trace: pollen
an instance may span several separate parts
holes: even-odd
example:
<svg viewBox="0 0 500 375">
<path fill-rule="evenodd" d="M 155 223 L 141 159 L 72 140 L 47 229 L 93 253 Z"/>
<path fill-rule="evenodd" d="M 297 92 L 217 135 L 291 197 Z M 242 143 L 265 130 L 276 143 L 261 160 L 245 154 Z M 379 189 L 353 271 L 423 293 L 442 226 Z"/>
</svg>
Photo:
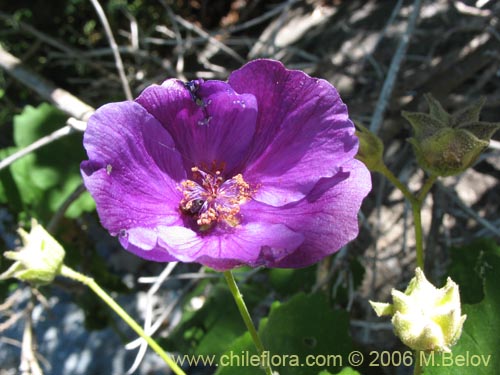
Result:
<svg viewBox="0 0 500 375">
<path fill-rule="evenodd" d="M 192 175 L 192 179 L 183 181 L 179 188 L 182 192 L 182 198 L 179 205 L 182 213 L 186 216 L 192 218 L 199 231 L 206 231 L 218 225 L 233 227 L 237 227 L 241 222 L 240 211 L 240 206 L 251 199 L 253 192 L 250 186 L 244 179 L 242 174 L 237 174 L 231 178 L 225 180 L 221 169 L 212 169 L 212 172 L 206 172 L 196 166 L 191 169 Z"/>
</svg>

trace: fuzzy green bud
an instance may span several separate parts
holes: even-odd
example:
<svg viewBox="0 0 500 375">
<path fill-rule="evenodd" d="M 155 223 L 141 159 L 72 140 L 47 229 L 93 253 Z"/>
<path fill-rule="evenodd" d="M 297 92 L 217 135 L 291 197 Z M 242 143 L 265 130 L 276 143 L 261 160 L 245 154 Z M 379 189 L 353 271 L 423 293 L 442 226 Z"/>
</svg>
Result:
<svg viewBox="0 0 500 375">
<path fill-rule="evenodd" d="M 383 144 L 381 140 L 376 134 L 372 133 L 369 129 L 358 123 L 356 123 L 356 135 L 359 140 L 359 148 L 357 153 L 356 158 L 364 163 L 369 170 L 374 171 L 379 171 L 384 164 L 383 159 L 384 148 Z"/>
<path fill-rule="evenodd" d="M 439 176 L 449 176 L 459 174 L 471 166 L 488 146 L 491 137 L 500 127 L 500 123 L 479 122 L 480 112 L 485 101 L 483 97 L 452 115 L 445 111 L 439 102 L 431 94 L 426 94 L 425 98 L 429 106 L 429 114 L 420 112 L 402 112 L 403 117 L 412 125 L 414 136 L 408 140 L 412 145 L 419 165 L 430 173 Z"/>
<path fill-rule="evenodd" d="M 438 351 L 449 352 L 451 347 L 456 343 L 461 334 L 466 315 L 461 315 L 461 306 L 458 285 L 449 278 L 445 286 L 438 289 L 429 282 L 420 268 L 416 268 L 415 276 L 410 282 L 405 293 L 392 289 L 393 304 L 369 301 L 378 316 L 388 315 L 393 317 L 391 321 L 396 335 L 400 338 L 403 343 L 412 349 L 422 351 Z"/>
<path fill-rule="evenodd" d="M 6 272 L 0 275 L 0 280 L 12 277 L 37 285 L 45 285 L 51 283 L 56 276 L 60 274 L 63 263 L 65 252 L 63 248 L 37 221 L 33 219 L 30 233 L 25 232 L 21 227 L 18 232 L 24 245 L 17 251 L 8 251 L 4 253 L 4 257 L 15 261 Z"/>
</svg>

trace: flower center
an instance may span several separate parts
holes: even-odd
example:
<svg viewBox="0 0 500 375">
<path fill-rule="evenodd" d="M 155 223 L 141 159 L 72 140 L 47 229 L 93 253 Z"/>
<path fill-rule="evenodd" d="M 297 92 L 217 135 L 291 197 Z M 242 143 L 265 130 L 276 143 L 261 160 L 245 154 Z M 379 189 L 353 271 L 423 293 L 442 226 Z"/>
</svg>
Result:
<svg viewBox="0 0 500 375">
<path fill-rule="evenodd" d="M 197 167 L 192 167 L 193 180 L 186 180 L 181 183 L 183 196 L 180 202 L 180 209 L 186 215 L 194 219 L 200 231 L 205 231 L 211 228 L 217 223 L 222 223 L 235 228 L 240 222 L 238 215 L 240 210 L 240 206 L 250 200 L 252 192 L 248 183 L 244 180 L 242 175 L 238 174 L 231 178 L 226 180 L 221 176 L 221 171 L 217 170 L 213 173 L 207 173 Z"/>
</svg>

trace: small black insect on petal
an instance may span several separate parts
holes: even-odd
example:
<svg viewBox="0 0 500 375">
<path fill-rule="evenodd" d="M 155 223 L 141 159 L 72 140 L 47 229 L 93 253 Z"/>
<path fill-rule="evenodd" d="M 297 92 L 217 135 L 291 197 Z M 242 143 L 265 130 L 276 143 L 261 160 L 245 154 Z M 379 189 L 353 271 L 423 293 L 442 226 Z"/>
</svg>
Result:
<svg viewBox="0 0 500 375">
<path fill-rule="evenodd" d="M 189 92 L 194 102 L 198 104 L 201 102 L 202 103 L 201 99 L 198 95 L 198 91 L 200 87 L 203 82 L 203 79 L 195 79 L 197 80 L 192 80 L 184 83 L 184 85 Z"/>
<path fill-rule="evenodd" d="M 189 207 L 186 206 L 184 209 L 185 213 L 189 215 L 197 215 L 202 208 L 205 203 L 205 201 L 201 199 L 196 199 L 192 201 L 191 200 Z"/>
<path fill-rule="evenodd" d="M 206 103 L 204 99 L 199 96 L 199 90 L 201 85 L 205 81 L 202 79 L 195 79 L 197 80 L 192 80 L 184 83 L 185 88 L 189 91 L 192 99 L 198 107 L 200 107 L 204 115 L 204 119 L 197 122 L 200 125 L 208 125 L 209 121 L 210 121 L 210 117 L 207 110 L 207 106 L 211 103 L 209 99 Z"/>
</svg>

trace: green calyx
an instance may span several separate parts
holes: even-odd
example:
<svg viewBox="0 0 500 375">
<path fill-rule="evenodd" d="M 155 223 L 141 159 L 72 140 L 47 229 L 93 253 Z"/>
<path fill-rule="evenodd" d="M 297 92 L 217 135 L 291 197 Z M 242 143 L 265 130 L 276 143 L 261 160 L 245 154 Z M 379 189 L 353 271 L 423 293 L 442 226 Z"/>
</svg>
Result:
<svg viewBox="0 0 500 375">
<path fill-rule="evenodd" d="M 369 301 L 378 316 L 388 315 L 392 317 L 391 321 L 396 335 L 400 338 L 402 342 L 412 349 L 422 351 L 440 351 L 449 352 L 460 336 L 466 315 L 461 315 L 461 306 L 458 285 L 449 278 L 445 286 L 439 289 L 433 286 L 425 277 L 423 272 L 417 267 L 415 276 L 410 282 L 404 293 L 396 290 L 392 291 L 393 304 Z"/>
<path fill-rule="evenodd" d="M 384 146 L 380 138 L 369 130 L 369 129 L 360 124 L 356 123 L 356 135 L 359 140 L 359 148 L 357 153 L 356 158 L 364 163 L 369 170 L 374 171 L 379 171 L 384 164 L 383 161 Z"/>
<path fill-rule="evenodd" d="M 479 122 L 480 112 L 486 99 L 481 98 L 454 114 L 450 114 L 444 110 L 440 103 L 430 94 L 426 94 L 425 98 L 429 106 L 429 113 L 403 111 L 402 115 L 409 122 L 413 129 L 415 135 L 408 140 L 412 145 L 419 165 L 430 173 L 439 176 L 449 176 L 459 174 L 471 166 L 488 146 L 491 137 L 500 127 L 500 123 Z"/>
<path fill-rule="evenodd" d="M 55 277 L 60 274 L 63 263 L 65 252 L 63 248 L 36 220 L 32 220 L 32 227 L 29 234 L 22 229 L 18 229 L 23 245 L 18 251 L 8 251 L 4 253 L 5 258 L 16 261 L 5 272 L 0 275 L 0 280 L 13 277 L 23 281 L 29 282 L 37 286 L 51 283 Z"/>
</svg>

